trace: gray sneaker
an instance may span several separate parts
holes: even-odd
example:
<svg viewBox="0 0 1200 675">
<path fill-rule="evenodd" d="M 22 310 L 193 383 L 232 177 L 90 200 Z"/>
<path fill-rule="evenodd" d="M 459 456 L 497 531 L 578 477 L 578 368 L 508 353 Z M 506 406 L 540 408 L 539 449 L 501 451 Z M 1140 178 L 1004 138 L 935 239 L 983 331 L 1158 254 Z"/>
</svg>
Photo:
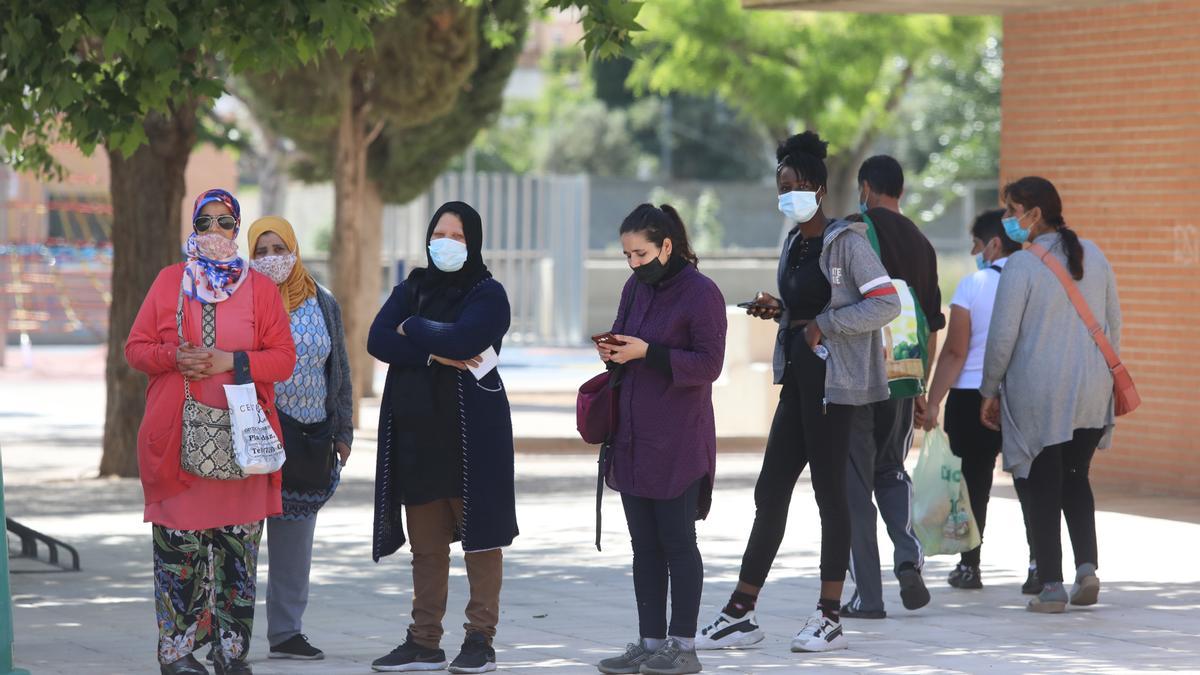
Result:
<svg viewBox="0 0 1200 675">
<path fill-rule="evenodd" d="M 636 643 L 629 643 L 625 653 L 621 656 L 604 659 L 597 665 L 599 672 L 613 675 L 628 674 L 636 674 L 641 672 L 641 665 L 647 661 L 654 653 L 644 647 L 644 642 L 640 640 Z"/>
<path fill-rule="evenodd" d="M 649 658 L 641 667 L 640 671 L 641 675 L 683 675 L 702 672 L 702 666 L 697 656 L 695 649 L 684 649 L 676 639 L 669 637 L 655 654 Z"/>
<path fill-rule="evenodd" d="M 1042 591 L 1027 604 L 1027 611 L 1039 613 L 1065 613 L 1068 600 L 1068 595 L 1061 582 L 1044 583 Z"/>
<path fill-rule="evenodd" d="M 1070 604 L 1078 606 L 1089 606 L 1097 603 L 1100 591 L 1100 581 L 1096 575 L 1096 565 L 1089 563 L 1085 563 L 1078 568 L 1075 583 L 1070 594 Z"/>
</svg>

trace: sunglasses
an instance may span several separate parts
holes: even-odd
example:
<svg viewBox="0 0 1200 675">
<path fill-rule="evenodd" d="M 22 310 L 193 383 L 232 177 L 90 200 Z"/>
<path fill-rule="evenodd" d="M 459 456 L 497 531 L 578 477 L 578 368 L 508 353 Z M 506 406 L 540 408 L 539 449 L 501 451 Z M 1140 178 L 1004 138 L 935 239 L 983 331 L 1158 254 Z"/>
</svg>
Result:
<svg viewBox="0 0 1200 675">
<path fill-rule="evenodd" d="M 214 224 L 219 225 L 223 230 L 232 231 L 237 227 L 237 220 L 232 216 L 228 215 L 214 216 L 203 215 L 196 218 L 193 222 L 194 229 L 198 232 L 202 233 L 208 231 Z"/>
</svg>

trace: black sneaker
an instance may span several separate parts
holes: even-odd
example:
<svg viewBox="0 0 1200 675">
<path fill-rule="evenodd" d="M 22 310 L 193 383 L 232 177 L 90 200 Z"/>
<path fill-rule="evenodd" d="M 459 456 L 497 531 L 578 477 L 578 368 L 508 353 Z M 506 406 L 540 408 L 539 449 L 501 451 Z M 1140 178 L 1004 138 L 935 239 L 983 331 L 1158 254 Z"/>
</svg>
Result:
<svg viewBox="0 0 1200 675">
<path fill-rule="evenodd" d="M 245 655 L 235 660 L 229 661 L 224 658 L 222 654 L 217 654 L 214 661 L 214 671 L 215 675 L 254 675 L 251 666 L 247 663 Z"/>
<path fill-rule="evenodd" d="M 302 634 L 298 634 L 281 643 L 270 647 L 268 658 L 273 659 L 324 660 L 324 653 L 310 644 L 306 636 Z"/>
<path fill-rule="evenodd" d="M 931 596 L 925 585 L 920 572 L 913 567 L 901 568 L 898 574 L 901 598 L 904 607 L 909 610 L 915 610 L 925 606 L 930 602 Z"/>
<path fill-rule="evenodd" d="M 959 562 L 949 574 L 947 578 L 947 581 L 950 586 L 955 588 L 959 588 L 966 566 Z"/>
<path fill-rule="evenodd" d="M 1038 595 L 1042 590 L 1043 586 L 1038 577 L 1036 565 L 1029 567 L 1027 578 L 1022 586 L 1021 590 L 1022 594 L 1029 595 Z"/>
<path fill-rule="evenodd" d="M 448 667 L 450 673 L 482 673 L 496 670 L 495 652 L 484 634 L 472 631 L 467 634 L 459 654 Z"/>
<path fill-rule="evenodd" d="M 887 616 L 886 610 L 865 610 L 855 609 L 849 604 L 845 604 L 840 608 L 839 613 L 840 618 L 863 619 L 876 620 L 885 619 Z"/>
<path fill-rule="evenodd" d="M 160 671 L 161 675 L 209 675 L 208 670 L 192 655 L 190 654 L 170 664 L 160 665 Z"/>
<path fill-rule="evenodd" d="M 382 672 L 432 671 L 444 669 L 447 665 L 445 653 L 442 649 L 430 649 L 413 642 L 411 630 L 407 633 L 406 641 L 387 655 L 372 662 L 372 670 Z"/>
<path fill-rule="evenodd" d="M 982 589 L 981 572 L 979 566 L 968 566 L 963 568 L 962 574 L 959 580 L 957 588 L 971 590 L 975 590 Z"/>
</svg>

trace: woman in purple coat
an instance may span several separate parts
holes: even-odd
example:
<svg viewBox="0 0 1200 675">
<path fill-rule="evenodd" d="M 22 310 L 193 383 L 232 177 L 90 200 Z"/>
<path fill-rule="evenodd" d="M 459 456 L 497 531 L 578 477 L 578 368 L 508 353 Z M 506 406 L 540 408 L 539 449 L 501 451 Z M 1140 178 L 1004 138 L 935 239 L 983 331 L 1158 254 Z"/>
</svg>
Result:
<svg viewBox="0 0 1200 675">
<path fill-rule="evenodd" d="M 621 242 L 633 274 L 624 287 L 612 332 L 622 345 L 599 343 L 600 359 L 622 369 L 618 400 L 618 424 L 610 449 L 607 485 L 621 494 L 633 548 L 634 589 L 638 605 L 640 640 L 629 645 L 625 654 L 599 662 L 603 673 L 646 673 L 662 675 L 700 672 L 694 645 L 704 568 L 696 542 L 695 521 L 707 516 L 711 499 L 717 449 L 711 386 L 722 370 L 727 324 L 724 299 L 714 282 L 699 272 L 683 221 L 670 205 L 641 204 L 625 219 L 620 228 Z M 667 623 L 668 585 L 671 597 L 671 618 Z"/>
</svg>

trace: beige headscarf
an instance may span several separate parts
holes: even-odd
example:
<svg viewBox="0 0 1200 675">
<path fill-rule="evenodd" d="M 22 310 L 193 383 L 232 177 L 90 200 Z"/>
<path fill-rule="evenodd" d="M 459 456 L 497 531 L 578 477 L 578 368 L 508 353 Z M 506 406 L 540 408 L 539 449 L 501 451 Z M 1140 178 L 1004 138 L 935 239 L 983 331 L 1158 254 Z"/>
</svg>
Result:
<svg viewBox="0 0 1200 675">
<path fill-rule="evenodd" d="M 256 247 L 258 239 L 267 232 L 273 232 L 279 236 L 292 254 L 296 255 L 296 261 L 289 275 L 278 287 L 289 313 L 293 311 L 309 298 L 317 296 L 316 282 L 304 267 L 300 253 L 298 241 L 291 224 L 284 218 L 277 216 L 265 216 L 255 221 L 251 226 L 248 233 L 249 248 L 252 252 Z"/>
</svg>

